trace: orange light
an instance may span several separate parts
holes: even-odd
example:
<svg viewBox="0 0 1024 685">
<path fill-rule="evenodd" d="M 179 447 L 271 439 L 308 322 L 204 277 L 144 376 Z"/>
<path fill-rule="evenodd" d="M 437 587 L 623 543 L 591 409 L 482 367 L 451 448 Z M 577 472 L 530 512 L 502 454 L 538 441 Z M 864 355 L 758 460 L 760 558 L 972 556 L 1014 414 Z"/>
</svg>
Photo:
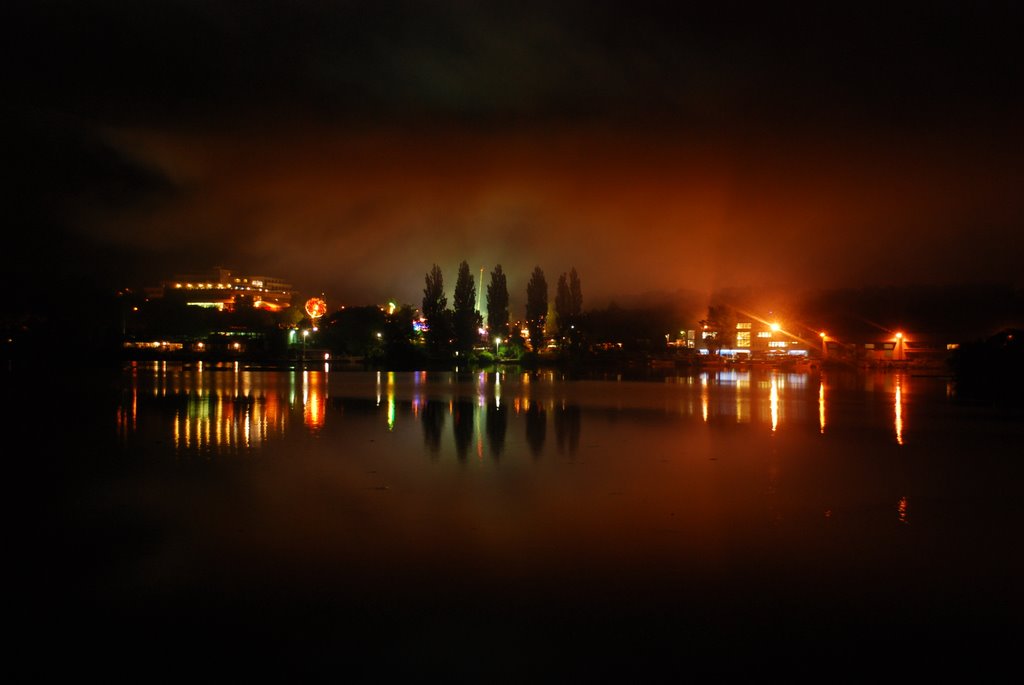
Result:
<svg viewBox="0 0 1024 685">
<path fill-rule="evenodd" d="M 828 335 L 824 332 L 820 332 L 819 335 L 822 339 L 826 338 L 827 336 Z"/>
<path fill-rule="evenodd" d="M 775 322 L 774 322 L 770 324 L 770 329 L 774 332 L 778 332 L 781 328 L 779 324 Z"/>
<path fill-rule="evenodd" d="M 895 337 L 898 339 L 902 339 L 903 335 L 903 333 L 901 332 L 897 332 Z"/>
</svg>

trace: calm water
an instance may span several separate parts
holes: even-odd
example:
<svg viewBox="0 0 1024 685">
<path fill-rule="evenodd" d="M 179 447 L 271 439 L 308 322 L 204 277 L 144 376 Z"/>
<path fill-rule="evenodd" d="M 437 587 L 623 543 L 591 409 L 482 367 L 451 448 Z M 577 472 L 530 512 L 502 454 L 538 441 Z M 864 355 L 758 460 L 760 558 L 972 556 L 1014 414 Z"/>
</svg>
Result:
<svg viewBox="0 0 1024 685">
<path fill-rule="evenodd" d="M 554 676 L 584 680 L 637 678 L 668 669 L 678 676 L 803 677 L 821 681 L 921 675 L 933 669 L 979 672 L 1009 663 L 1021 632 L 1024 421 L 1016 413 L 956 403 L 948 379 L 895 373 L 841 376 L 760 371 L 715 371 L 651 381 L 557 379 L 552 373 L 416 373 L 250 370 L 243 367 L 141 363 L 106 372 L 11 370 L 4 377 L 8 463 L 28 465 L 26 478 L 12 482 L 26 553 L 14 555 L 28 575 L 17 606 L 27 649 L 57 650 L 82 668 L 119 676 L 143 673 L 319 673 L 372 681 L 429 674 L 488 681 Z M 40 673 L 69 665 L 64 658 L 40 660 Z"/>
</svg>

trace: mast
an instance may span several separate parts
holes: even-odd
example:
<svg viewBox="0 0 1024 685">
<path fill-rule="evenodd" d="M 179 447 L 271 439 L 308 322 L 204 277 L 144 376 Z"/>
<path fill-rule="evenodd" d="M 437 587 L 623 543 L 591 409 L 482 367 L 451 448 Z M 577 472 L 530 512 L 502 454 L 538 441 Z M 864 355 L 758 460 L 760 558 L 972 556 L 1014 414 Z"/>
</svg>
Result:
<svg viewBox="0 0 1024 685">
<path fill-rule="evenodd" d="M 480 268 L 479 285 L 477 291 L 477 295 L 476 308 L 477 312 L 481 312 L 481 296 L 483 285 L 484 269 L 483 267 Z"/>
</svg>

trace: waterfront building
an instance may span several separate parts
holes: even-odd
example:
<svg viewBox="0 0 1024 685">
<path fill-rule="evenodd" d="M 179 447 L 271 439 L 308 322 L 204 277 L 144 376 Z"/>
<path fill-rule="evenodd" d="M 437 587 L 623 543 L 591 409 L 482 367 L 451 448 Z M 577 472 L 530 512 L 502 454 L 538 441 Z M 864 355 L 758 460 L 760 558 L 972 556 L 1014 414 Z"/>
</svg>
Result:
<svg viewBox="0 0 1024 685">
<path fill-rule="evenodd" d="M 271 311 L 280 311 L 291 306 L 294 292 L 291 284 L 278 277 L 254 275 L 240 275 L 222 267 L 215 267 L 208 272 L 197 274 L 181 274 L 162 282 L 159 288 L 146 291 L 153 296 L 177 300 L 189 305 L 231 311 L 245 307 L 249 307 Z"/>
</svg>

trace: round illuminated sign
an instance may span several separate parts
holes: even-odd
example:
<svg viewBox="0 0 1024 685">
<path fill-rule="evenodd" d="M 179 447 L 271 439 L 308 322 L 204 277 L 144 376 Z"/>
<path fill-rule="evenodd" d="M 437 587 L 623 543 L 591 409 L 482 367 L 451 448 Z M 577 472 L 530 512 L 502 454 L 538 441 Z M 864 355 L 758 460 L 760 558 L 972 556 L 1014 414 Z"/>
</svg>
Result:
<svg viewBox="0 0 1024 685">
<path fill-rule="evenodd" d="M 306 301 L 305 306 L 305 310 L 308 316 L 312 319 L 316 319 L 321 317 L 327 312 L 327 306 L 324 299 L 317 297 L 313 297 Z"/>
</svg>

